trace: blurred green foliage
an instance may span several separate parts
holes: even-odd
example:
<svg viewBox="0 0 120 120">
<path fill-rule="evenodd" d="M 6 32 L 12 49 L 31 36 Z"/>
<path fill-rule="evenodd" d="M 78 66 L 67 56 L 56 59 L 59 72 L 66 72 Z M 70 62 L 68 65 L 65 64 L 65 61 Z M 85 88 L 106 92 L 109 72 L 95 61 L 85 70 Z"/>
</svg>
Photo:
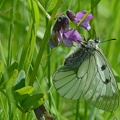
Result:
<svg viewBox="0 0 120 120">
<path fill-rule="evenodd" d="M 112 1 L 106 0 L 63 0 L 1 0 L 0 5 L 0 68 L 0 120 L 22 120 L 20 119 L 28 120 L 35 120 L 36 118 L 34 111 L 30 110 L 27 113 L 21 112 L 18 106 L 13 95 L 13 88 L 21 88 L 33 85 L 34 89 L 33 93 L 30 92 L 28 96 L 38 94 L 38 96 L 42 96 L 44 98 L 40 93 L 47 93 L 47 98 L 44 104 L 49 112 L 54 116 L 56 120 L 107 120 L 112 118 L 113 120 L 116 118 L 119 120 L 120 116 L 119 113 L 120 107 L 113 113 L 106 112 L 98 109 L 91 106 L 83 100 L 75 101 L 68 100 L 64 99 L 57 94 L 53 86 L 51 77 L 53 73 L 59 66 L 63 64 L 64 59 L 71 49 L 64 46 L 59 47 L 55 50 L 51 51 L 48 45 L 48 41 L 51 35 L 51 31 L 53 26 L 55 22 L 55 16 L 61 12 L 65 12 L 69 9 L 76 13 L 81 10 L 92 10 L 92 14 L 95 16 L 91 23 L 92 28 L 90 32 L 94 36 L 99 37 L 102 41 L 107 40 L 112 38 L 116 38 L 116 41 L 107 42 L 100 44 L 100 48 L 102 49 L 110 64 L 114 70 L 117 78 L 117 82 L 119 82 L 120 68 L 120 34 L 119 36 L 120 29 L 119 25 L 120 15 L 120 2 L 117 0 Z M 79 32 L 88 39 L 89 35 L 87 32 L 80 29 Z M 18 80 L 18 76 L 21 70 L 25 73 Z M 31 106 L 31 105 L 27 106 L 27 111 Z M 30 100 L 27 99 L 30 103 L 31 104 Z M 34 100 L 32 97 L 32 102 Z M 26 106 L 26 104 L 23 105 Z"/>
</svg>

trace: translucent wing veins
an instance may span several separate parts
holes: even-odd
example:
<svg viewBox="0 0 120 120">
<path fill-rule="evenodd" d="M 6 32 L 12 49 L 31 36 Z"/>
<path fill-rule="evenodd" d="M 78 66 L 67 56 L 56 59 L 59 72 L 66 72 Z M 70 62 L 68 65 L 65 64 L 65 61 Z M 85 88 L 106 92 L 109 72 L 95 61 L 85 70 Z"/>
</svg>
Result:
<svg viewBox="0 0 120 120">
<path fill-rule="evenodd" d="M 118 107 L 119 103 L 119 94 L 118 89 L 114 76 L 108 63 L 106 59 L 100 50 L 95 48 L 95 42 L 87 41 L 84 46 L 84 44 L 83 43 L 84 48 L 82 48 L 78 49 L 75 53 L 72 54 L 67 57 L 64 63 L 64 66 L 60 67 L 54 74 L 53 77 L 53 81 L 54 85 L 57 90 L 59 94 L 65 98 L 70 99 L 78 99 L 82 97 L 84 97 L 87 102 L 101 109 L 108 111 L 112 111 L 116 109 Z"/>
</svg>

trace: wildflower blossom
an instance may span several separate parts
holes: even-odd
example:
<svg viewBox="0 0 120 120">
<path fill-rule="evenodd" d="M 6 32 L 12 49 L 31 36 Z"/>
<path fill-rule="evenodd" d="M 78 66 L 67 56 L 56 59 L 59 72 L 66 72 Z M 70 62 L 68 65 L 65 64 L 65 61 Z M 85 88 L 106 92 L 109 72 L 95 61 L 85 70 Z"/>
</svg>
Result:
<svg viewBox="0 0 120 120">
<path fill-rule="evenodd" d="M 53 30 L 51 38 L 49 41 L 49 44 L 51 48 L 53 48 L 57 46 L 59 41 L 60 42 L 60 44 L 64 43 L 64 45 L 69 47 L 73 45 L 73 41 L 77 43 L 79 43 L 81 40 L 81 38 L 80 34 L 76 31 L 78 30 L 73 29 L 69 30 L 69 21 L 67 17 L 63 16 L 62 16 L 58 18 L 53 28 Z"/>
<path fill-rule="evenodd" d="M 76 15 L 70 10 L 69 9 L 66 13 L 68 17 L 73 23 L 78 24 L 83 17 L 84 17 L 87 12 L 88 11 L 83 10 L 78 12 Z M 90 14 L 88 14 L 88 16 L 84 19 L 80 25 L 80 27 L 81 27 L 87 30 L 90 30 L 91 28 L 89 24 L 89 22 L 92 18 L 93 20 L 93 16 L 90 12 Z"/>
</svg>

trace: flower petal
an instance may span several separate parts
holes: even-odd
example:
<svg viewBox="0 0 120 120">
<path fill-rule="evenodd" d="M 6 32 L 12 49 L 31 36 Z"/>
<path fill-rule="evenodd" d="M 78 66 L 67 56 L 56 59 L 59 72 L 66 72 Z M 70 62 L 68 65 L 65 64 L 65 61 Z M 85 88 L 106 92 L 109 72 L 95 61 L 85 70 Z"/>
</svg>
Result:
<svg viewBox="0 0 120 120">
<path fill-rule="evenodd" d="M 84 22 L 82 22 L 80 26 L 87 30 L 90 30 L 91 28 L 92 27 L 88 24 L 90 23 Z"/>
<path fill-rule="evenodd" d="M 64 45 L 69 47 L 73 46 L 73 42 L 66 38 L 64 38 L 63 41 Z"/>
<path fill-rule="evenodd" d="M 69 40 L 64 34 L 63 30 L 60 30 L 58 34 L 58 40 L 60 43 L 61 45 L 62 43 L 63 42 L 65 46 L 69 46 L 69 47 L 73 45 L 72 41 Z"/>
<path fill-rule="evenodd" d="M 62 29 L 65 31 L 67 31 L 69 27 L 69 21 L 67 17 L 66 16 L 62 16 L 58 18 L 53 28 L 54 33 L 55 32 L 58 31 L 58 32 Z"/>
<path fill-rule="evenodd" d="M 71 10 L 67 10 L 67 12 L 66 13 L 68 17 L 71 21 L 75 21 L 76 17 L 76 16 Z"/>
<path fill-rule="evenodd" d="M 68 39 L 77 43 L 80 43 L 81 39 L 82 39 L 80 35 L 77 30 L 73 29 L 71 30 L 70 30 L 65 33 L 64 32 L 64 36 Z"/>
<path fill-rule="evenodd" d="M 82 11 L 81 11 L 76 14 L 76 18 L 79 19 L 80 22 L 80 19 L 82 19 L 82 17 L 88 12 L 84 10 Z M 93 20 L 93 15 L 90 13 L 83 21 L 83 22 L 87 22 L 91 20 L 92 18 Z"/>
</svg>

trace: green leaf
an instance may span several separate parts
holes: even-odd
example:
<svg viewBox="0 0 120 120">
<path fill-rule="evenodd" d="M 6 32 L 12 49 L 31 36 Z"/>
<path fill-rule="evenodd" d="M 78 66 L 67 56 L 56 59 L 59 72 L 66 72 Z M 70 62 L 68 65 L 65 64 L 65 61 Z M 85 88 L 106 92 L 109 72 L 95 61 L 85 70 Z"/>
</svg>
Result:
<svg viewBox="0 0 120 120">
<path fill-rule="evenodd" d="M 10 79 L 7 84 L 6 88 L 9 89 L 7 88 L 12 88 L 16 79 L 18 75 L 18 71 L 19 70 L 15 69 Z"/>
<path fill-rule="evenodd" d="M 15 92 L 14 94 L 14 98 L 15 98 L 17 104 L 23 104 L 23 102 L 24 102 L 26 98 L 30 97 L 30 95 L 29 94 L 25 94 L 21 95 L 19 93 Z"/>
<path fill-rule="evenodd" d="M 25 87 L 24 87 L 15 91 L 15 92 L 21 94 L 19 95 L 27 94 L 31 94 L 33 92 L 34 88 L 33 86 L 27 86 Z"/>
<path fill-rule="evenodd" d="M 48 4 L 49 3 L 50 3 L 47 9 L 47 12 L 51 12 L 55 7 L 58 1 L 59 0 L 49 0 Z"/>
<path fill-rule="evenodd" d="M 18 63 L 16 62 L 14 62 L 10 67 L 6 69 L 2 76 L 0 83 L 0 84 L 4 89 L 7 84 L 10 78 L 12 77 L 14 70 L 18 68 Z"/>
<path fill-rule="evenodd" d="M 2 72 L 4 67 L 4 64 L 1 60 L 0 62 L 0 74 Z"/>
<path fill-rule="evenodd" d="M 1 42 L 1 39 L 0 42 L 0 57 L 6 65 L 6 60 L 4 52 L 5 54 L 5 52 L 3 48 L 4 47 Z"/>
<path fill-rule="evenodd" d="M 33 4 L 33 8 L 32 11 L 34 8 L 34 16 L 35 26 L 36 30 L 34 31 L 37 31 L 39 26 L 39 23 L 40 19 L 39 21 L 40 17 L 38 6 L 36 2 L 35 1 L 31 1 L 33 2 L 32 6 Z"/>
<path fill-rule="evenodd" d="M 29 110 L 33 110 L 43 104 L 46 98 L 46 94 L 45 93 L 41 93 L 39 94 L 33 95 L 29 97 L 27 97 L 25 101 L 22 105 L 22 106 L 27 112 Z"/>
<path fill-rule="evenodd" d="M 9 67 L 8 67 L 6 71 L 9 75 L 13 73 L 14 70 L 18 68 L 18 64 L 19 63 L 15 62 Z"/>
<path fill-rule="evenodd" d="M 23 103 L 26 98 L 30 97 L 30 94 L 33 92 L 34 88 L 33 86 L 28 86 L 24 87 L 15 91 L 14 94 L 14 96 L 15 100 L 21 104 Z"/>
<path fill-rule="evenodd" d="M 14 84 L 14 88 L 13 89 L 14 91 L 21 88 L 25 86 L 25 81 L 26 75 L 24 71 L 22 70 L 21 70 L 18 75 Z"/>
<path fill-rule="evenodd" d="M 21 80 L 17 85 L 16 83 L 13 87 L 13 91 L 17 90 L 25 86 L 25 79 L 21 79 Z"/>
<path fill-rule="evenodd" d="M 93 10 L 101 0 L 91 0 L 91 10 Z"/>
<path fill-rule="evenodd" d="M 19 66 L 19 70 L 22 70 L 22 68 L 25 72 L 27 74 L 29 70 L 29 67 L 31 63 L 32 56 L 34 51 L 34 46 L 35 42 L 36 38 L 35 40 L 36 36 L 35 31 L 35 26 L 33 22 L 33 20 L 30 24 L 26 39 L 24 45 L 22 52 L 22 53 Z"/>
</svg>

